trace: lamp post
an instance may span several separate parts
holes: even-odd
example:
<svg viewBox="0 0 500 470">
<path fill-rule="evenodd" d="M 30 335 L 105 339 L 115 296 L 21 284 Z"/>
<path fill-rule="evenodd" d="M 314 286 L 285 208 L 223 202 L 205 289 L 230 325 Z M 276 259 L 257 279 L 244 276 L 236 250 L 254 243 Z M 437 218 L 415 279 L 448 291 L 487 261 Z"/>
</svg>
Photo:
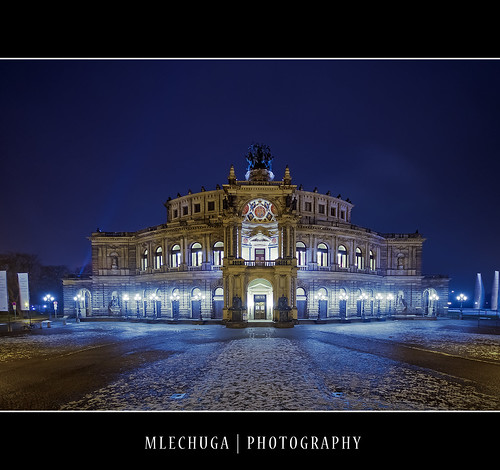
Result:
<svg viewBox="0 0 500 470">
<path fill-rule="evenodd" d="M 315 297 L 318 301 L 318 318 L 321 318 L 321 303 L 319 303 L 323 300 L 326 300 L 327 298 L 323 292 L 320 292 L 316 294 Z M 325 315 L 326 317 L 326 313 L 325 311 Z"/>
<path fill-rule="evenodd" d="M 344 314 L 344 318 L 347 318 L 347 301 L 348 297 L 347 293 L 342 291 L 339 295 L 340 302 L 341 301 L 345 303 L 343 304 L 345 308 L 343 314 Z"/>
<path fill-rule="evenodd" d="M 156 318 L 156 303 L 159 299 L 159 297 L 155 294 L 151 294 L 149 297 L 151 301 L 153 304 L 153 317 Z"/>
<path fill-rule="evenodd" d="M 391 303 L 394 298 L 393 294 L 389 293 L 388 295 L 387 293 L 387 299 L 389 303 L 389 309 L 388 313 L 390 317 L 391 315 Z"/>
<path fill-rule="evenodd" d="M 460 318 L 462 321 L 463 317 L 463 302 L 467 300 L 467 296 L 466 296 L 462 293 L 457 296 L 457 299 L 460 303 Z"/>
<path fill-rule="evenodd" d="M 362 308 L 361 315 L 364 320 L 365 316 L 365 302 L 368 297 L 366 293 L 363 293 L 359 296 L 358 301 L 359 299 L 362 303 Z"/>
<path fill-rule="evenodd" d="M 380 316 L 380 301 L 381 301 L 383 297 L 382 294 L 378 293 L 377 293 L 375 297 L 375 298 L 377 301 L 377 316 Z"/>
<path fill-rule="evenodd" d="M 82 297 L 79 293 L 75 298 L 74 296 L 75 306 L 76 322 L 79 323 L 80 321 L 81 305 L 81 301 Z"/>
<path fill-rule="evenodd" d="M 138 294 L 136 294 L 134 298 L 134 299 L 136 302 L 137 314 L 137 318 L 140 318 L 140 313 L 139 306 L 141 298 L 142 297 Z"/>
<path fill-rule="evenodd" d="M 128 294 L 124 294 L 123 297 L 123 299 L 125 303 L 125 315 L 128 320 L 128 306 L 129 296 Z"/>
<path fill-rule="evenodd" d="M 49 302 L 49 306 L 48 310 L 49 314 L 49 321 L 51 318 L 50 302 L 54 302 L 54 297 L 49 294 L 48 294 L 42 299 L 46 302 Z"/>
<path fill-rule="evenodd" d="M 436 304 L 439 299 L 439 298 L 436 293 L 432 293 L 429 297 L 429 298 L 432 302 L 433 308 L 433 316 L 436 316 Z"/>
</svg>

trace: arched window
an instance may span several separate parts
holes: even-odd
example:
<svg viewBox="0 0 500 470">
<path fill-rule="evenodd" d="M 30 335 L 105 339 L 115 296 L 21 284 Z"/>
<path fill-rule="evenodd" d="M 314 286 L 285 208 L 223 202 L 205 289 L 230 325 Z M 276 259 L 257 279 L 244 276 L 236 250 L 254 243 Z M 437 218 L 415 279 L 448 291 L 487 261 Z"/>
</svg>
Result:
<svg viewBox="0 0 500 470">
<path fill-rule="evenodd" d="M 162 247 L 160 246 L 158 246 L 155 251 L 154 264 L 154 268 L 156 269 L 160 269 L 163 263 L 162 262 Z"/>
<path fill-rule="evenodd" d="M 322 243 L 321 242 L 318 246 L 317 251 L 317 260 L 318 266 L 320 266 L 324 267 L 328 265 L 328 248 L 326 244 Z"/>
<path fill-rule="evenodd" d="M 216 266 L 222 266 L 223 264 L 224 250 L 224 243 L 219 241 L 214 244 L 213 249 L 213 265 Z"/>
<path fill-rule="evenodd" d="M 372 270 L 376 270 L 376 261 L 375 256 L 372 250 L 369 251 L 370 265 L 370 269 Z"/>
<path fill-rule="evenodd" d="M 356 248 L 355 256 L 356 268 L 361 270 L 362 269 L 364 268 L 364 260 L 362 252 L 360 248 Z"/>
<path fill-rule="evenodd" d="M 170 263 L 171 267 L 178 267 L 180 266 L 181 258 L 181 252 L 180 245 L 177 244 L 172 247 L 171 252 L 171 261 Z"/>
<path fill-rule="evenodd" d="M 306 266 L 306 245 L 302 242 L 297 240 L 296 245 L 296 251 L 297 265 L 302 267 Z"/>
<path fill-rule="evenodd" d="M 347 250 L 345 246 L 343 245 L 339 245 L 337 255 L 337 263 L 339 267 L 346 268 L 347 266 Z"/>
<path fill-rule="evenodd" d="M 191 248 L 191 266 L 201 266 L 202 264 L 202 245 L 199 243 L 194 243 Z"/>
<path fill-rule="evenodd" d="M 148 251 L 147 249 L 143 251 L 141 258 L 141 268 L 142 270 L 146 270 L 148 266 Z"/>
</svg>

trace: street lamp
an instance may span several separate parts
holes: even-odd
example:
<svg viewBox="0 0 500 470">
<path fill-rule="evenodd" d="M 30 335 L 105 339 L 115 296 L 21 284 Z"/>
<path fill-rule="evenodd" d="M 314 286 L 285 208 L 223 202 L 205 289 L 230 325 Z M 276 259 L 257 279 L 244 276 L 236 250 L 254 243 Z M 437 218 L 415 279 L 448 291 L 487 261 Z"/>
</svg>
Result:
<svg viewBox="0 0 500 470">
<path fill-rule="evenodd" d="M 129 296 L 128 294 L 124 294 L 123 297 L 123 299 L 125 303 L 125 315 L 128 320 L 128 306 Z"/>
<path fill-rule="evenodd" d="M 139 305 L 141 298 L 142 297 L 138 294 L 136 294 L 134 298 L 135 302 L 136 300 L 137 314 L 137 318 L 140 318 L 140 314 Z"/>
<path fill-rule="evenodd" d="M 467 296 L 466 296 L 462 293 L 457 296 L 457 299 L 460 303 L 460 319 L 463 319 L 463 302 L 467 300 Z"/>
<path fill-rule="evenodd" d="M 339 297 L 340 301 L 344 302 L 343 306 L 344 306 L 343 312 L 340 313 L 342 313 L 346 316 L 344 317 L 347 318 L 347 304 L 348 296 L 346 292 L 342 291 L 339 295 Z"/>
<path fill-rule="evenodd" d="M 387 299 L 389 303 L 389 317 L 391 314 L 391 303 L 394 298 L 393 294 L 392 293 L 388 293 L 390 294 L 387 294 Z"/>
<path fill-rule="evenodd" d="M 81 305 L 81 301 L 82 297 L 79 293 L 75 298 L 74 296 L 75 305 L 75 309 L 76 311 L 76 306 L 78 306 L 78 310 L 76 313 L 76 322 L 79 323 L 80 321 Z"/>
<path fill-rule="evenodd" d="M 368 298 L 367 294 L 365 293 L 363 293 L 359 296 L 358 301 L 359 299 L 362 303 L 362 311 L 361 313 L 363 319 L 365 316 L 365 302 Z"/>
<path fill-rule="evenodd" d="M 159 299 L 159 297 L 155 294 L 151 294 L 149 297 L 153 304 L 153 317 L 156 318 L 156 303 Z"/>
<path fill-rule="evenodd" d="M 381 301 L 383 297 L 382 294 L 378 293 L 377 293 L 375 297 L 375 298 L 377 301 L 377 316 L 380 316 L 380 301 Z"/>
<path fill-rule="evenodd" d="M 43 299 L 45 302 L 54 302 L 54 297 L 49 294 L 47 294 Z M 49 319 L 50 321 L 51 317 L 50 303 L 49 303 L 49 307 L 48 312 L 49 310 Z M 55 307 L 54 310 L 55 312 Z"/>
<path fill-rule="evenodd" d="M 433 316 L 437 315 L 436 314 L 436 304 L 438 299 L 439 301 L 439 297 L 434 293 L 432 293 L 429 297 L 433 304 Z"/>
</svg>

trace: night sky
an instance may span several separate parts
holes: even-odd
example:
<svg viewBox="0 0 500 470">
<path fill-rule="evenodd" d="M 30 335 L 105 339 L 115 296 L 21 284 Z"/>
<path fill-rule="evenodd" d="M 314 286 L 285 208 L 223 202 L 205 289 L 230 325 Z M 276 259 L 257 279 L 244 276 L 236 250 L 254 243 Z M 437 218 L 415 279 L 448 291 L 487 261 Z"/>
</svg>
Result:
<svg viewBox="0 0 500 470">
<path fill-rule="evenodd" d="M 254 141 L 268 145 L 274 155 L 273 168 L 277 180 L 282 178 L 285 166 L 289 164 L 293 183 L 350 199 L 354 204 L 352 222 L 379 232 L 414 233 L 417 229 L 424 237 L 423 273 L 450 275 L 450 289 L 472 296 L 477 272 L 481 272 L 488 292 L 495 270 L 500 270 L 499 232 L 500 62 L 496 60 L 247 60 L 43 60 L 0 60 L 0 168 L 2 181 L 0 251 L 34 253 L 45 265 L 65 265 L 75 270 L 89 261 L 90 243 L 86 238 L 98 227 L 104 231 L 134 231 L 166 222 L 166 199 L 226 183 L 230 165 L 234 164 L 238 179 L 244 179 L 247 149 Z"/>
</svg>

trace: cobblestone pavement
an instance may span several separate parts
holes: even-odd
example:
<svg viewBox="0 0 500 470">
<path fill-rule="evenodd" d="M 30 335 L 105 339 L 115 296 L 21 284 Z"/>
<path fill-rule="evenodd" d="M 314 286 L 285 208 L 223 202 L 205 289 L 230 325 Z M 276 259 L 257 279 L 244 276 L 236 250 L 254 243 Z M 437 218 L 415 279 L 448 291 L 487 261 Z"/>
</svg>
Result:
<svg viewBox="0 0 500 470">
<path fill-rule="evenodd" d="M 0 363 L 51 355 L 57 350 L 58 354 L 70 354 L 76 348 L 82 349 L 109 342 L 154 337 L 157 342 L 153 348 L 162 348 L 170 353 L 157 356 L 150 351 L 150 360 L 131 370 L 126 371 L 106 385 L 61 406 L 62 410 L 299 410 L 500 410 L 500 338 L 495 330 L 479 330 L 469 327 L 470 323 L 449 320 L 384 322 L 364 324 L 300 325 L 292 329 L 258 328 L 231 330 L 218 325 L 184 325 L 110 324 L 84 323 L 77 325 L 58 326 L 42 335 L 0 336 Z M 467 378 L 415 365 L 406 359 L 381 353 L 380 344 L 387 348 L 405 345 L 407 353 L 416 357 L 424 351 L 448 359 L 467 359 L 479 367 L 487 364 L 494 372 L 489 384 L 479 384 Z M 362 339 L 368 345 L 363 349 L 356 346 Z M 345 342 L 336 344 L 336 338 Z"/>
</svg>

